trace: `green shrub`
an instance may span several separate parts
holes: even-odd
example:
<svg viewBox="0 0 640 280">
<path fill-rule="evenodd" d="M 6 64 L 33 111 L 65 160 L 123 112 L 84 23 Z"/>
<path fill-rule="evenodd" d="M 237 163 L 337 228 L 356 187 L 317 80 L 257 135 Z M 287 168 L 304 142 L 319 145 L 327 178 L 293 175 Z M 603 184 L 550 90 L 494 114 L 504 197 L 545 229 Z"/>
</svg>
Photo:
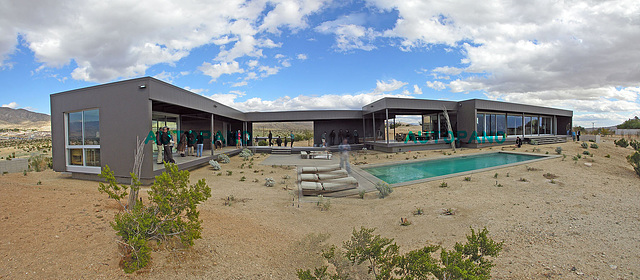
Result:
<svg viewBox="0 0 640 280">
<path fill-rule="evenodd" d="M 590 155 L 590 152 L 585 150 L 585 152 L 584 150 L 582 154 L 586 155 Z"/>
<path fill-rule="evenodd" d="M 608 158 L 611 158 L 610 154 L 608 154 L 604 157 Z"/>
<path fill-rule="evenodd" d="M 258 146 L 267 146 L 268 144 L 269 143 L 265 140 L 261 140 L 257 142 Z"/>
<path fill-rule="evenodd" d="M 629 146 L 629 144 L 625 138 L 622 138 L 618 140 L 614 140 L 614 144 L 617 146 L 625 148 L 628 146 Z"/>
<path fill-rule="evenodd" d="M 628 162 L 631 164 L 634 169 L 636 173 L 636 174 L 640 176 L 640 152 L 636 151 L 633 155 L 629 155 L 627 158 Z"/>
<path fill-rule="evenodd" d="M 468 177 L 464 177 L 464 181 L 471 181 L 471 177 L 469 175 Z"/>
<path fill-rule="evenodd" d="M 631 140 L 630 142 L 629 140 L 629 145 L 633 148 L 638 151 L 640 151 L 640 142 L 639 142 L 635 140 Z"/>
<path fill-rule="evenodd" d="M 439 186 L 439 187 L 444 188 L 448 187 L 448 184 L 447 183 L 443 181 Z"/>
<path fill-rule="evenodd" d="M 390 185 L 384 182 L 377 182 L 375 186 L 378 191 L 378 196 L 381 200 L 382 199 L 386 197 L 393 192 L 393 190 L 390 186 Z"/>
<path fill-rule="evenodd" d="M 563 147 L 556 147 L 555 152 L 558 154 L 562 154 L 563 149 L 561 148 Z"/>
<path fill-rule="evenodd" d="M 265 186 L 270 187 L 274 187 L 276 182 L 275 181 L 273 178 L 270 177 L 265 179 Z"/>
<path fill-rule="evenodd" d="M 589 147 L 588 143 L 584 142 L 582 142 L 581 145 L 582 148 L 587 149 Z"/>
<path fill-rule="evenodd" d="M 590 143 L 590 148 L 594 149 L 598 149 L 599 147 L 596 143 L 592 143 L 591 145 Z"/>
<path fill-rule="evenodd" d="M 359 198 L 364 199 L 364 197 L 366 193 L 366 191 L 364 190 L 360 190 L 358 193 Z"/>
<path fill-rule="evenodd" d="M 99 176 L 104 179 L 106 183 L 100 183 L 99 190 L 118 202 L 125 210 L 117 214 L 111 226 L 122 239 L 120 243 L 122 251 L 123 259 L 121 263 L 125 272 L 130 273 L 144 267 L 149 263 L 151 248 L 147 243 L 151 240 L 164 241 L 174 238 L 178 238 L 184 246 L 192 246 L 194 240 L 201 238 L 201 222 L 197 206 L 211 197 L 211 190 L 203 178 L 194 184 L 190 184 L 189 171 L 180 171 L 175 164 L 165 163 L 165 172 L 155 177 L 155 181 L 148 192 L 150 204 L 145 206 L 141 201 L 136 203 L 130 210 L 122 204 L 121 200 L 127 196 L 127 189 L 139 187 L 141 184 L 135 174 L 131 173 L 133 186 L 122 185 L 118 186 L 113 172 L 107 165 Z"/>
<path fill-rule="evenodd" d="M 496 242 L 491 239 L 486 228 L 478 232 L 471 228 L 471 235 L 466 235 L 467 243 L 456 243 L 451 251 L 440 246 L 430 245 L 403 254 L 399 254 L 399 247 L 392 239 L 372 234 L 375 230 L 362 227 L 359 231 L 353 230 L 351 239 L 343 243 L 343 251 L 336 252 L 338 248 L 333 246 L 323 252 L 323 257 L 333 264 L 340 263 L 336 258 L 345 258 L 353 265 L 359 265 L 366 264 L 368 271 L 376 279 L 435 279 L 490 279 L 491 270 L 494 265 L 492 259 L 498 256 L 503 246 L 503 242 Z M 298 269 L 297 274 L 299 279 L 311 280 L 322 279 L 352 279 L 342 268 L 336 267 L 336 274 L 329 274 L 327 266 L 321 266 L 313 271 Z M 408 225 L 409 221 L 403 218 L 401 223 Z"/>
</svg>

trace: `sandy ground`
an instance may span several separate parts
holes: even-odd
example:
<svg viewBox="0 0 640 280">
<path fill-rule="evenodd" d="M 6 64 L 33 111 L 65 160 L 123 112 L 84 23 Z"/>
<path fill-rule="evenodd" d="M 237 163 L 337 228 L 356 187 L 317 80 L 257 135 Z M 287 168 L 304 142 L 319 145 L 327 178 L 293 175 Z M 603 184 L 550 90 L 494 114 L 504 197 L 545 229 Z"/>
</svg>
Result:
<svg viewBox="0 0 640 280">
<path fill-rule="evenodd" d="M 430 244 L 441 244 L 449 248 L 456 242 L 463 242 L 470 228 L 488 227 L 492 239 L 505 242 L 503 253 L 498 257 L 492 274 L 495 279 L 638 279 L 640 273 L 640 181 L 624 158 L 632 150 L 614 147 L 610 138 L 597 149 L 589 149 L 594 155 L 574 162 L 571 157 L 583 151 L 578 143 L 538 146 L 540 153 L 554 154 L 556 146 L 562 146 L 567 157 L 537 162 L 528 166 L 538 170 L 530 171 L 523 165 L 471 175 L 471 182 L 457 176 L 446 180 L 448 188 L 440 188 L 441 181 L 425 183 L 397 188 L 387 199 L 378 199 L 374 193 L 367 194 L 363 200 L 356 197 L 332 199 L 330 210 L 322 211 L 313 203 L 297 203 L 293 190 L 294 179 L 282 179 L 286 175 L 295 178 L 295 170 L 254 164 L 253 168 L 240 169 L 241 158 L 233 157 L 232 162 L 223 166 L 222 177 L 207 166 L 191 172 L 192 182 L 203 177 L 212 189 L 212 197 L 200 207 L 204 228 L 202 236 L 191 249 L 161 248 L 152 254 L 152 262 L 148 269 L 126 275 L 120 268 L 115 234 L 108 223 L 119 210 L 116 204 L 98 192 L 96 182 L 75 180 L 49 170 L 41 173 L 9 174 L 0 177 L 0 279 L 114 279 L 118 278 L 187 279 L 296 279 L 295 269 L 321 266 L 320 249 L 331 244 L 340 245 L 349 238 L 354 227 L 375 227 L 378 234 L 395 239 L 403 252 Z M 373 162 L 442 156 L 443 151 L 429 151 L 394 154 L 380 154 L 371 151 L 358 157 L 358 161 Z M 266 177 L 276 178 L 277 186 L 269 189 L 263 185 Z M 441 215 L 443 208 L 456 208 L 455 216 Z M 399 226 L 401 217 L 410 219 L 412 226 Z M 223 200 L 232 195 L 237 201 L 226 207 Z M 424 209 L 424 215 L 411 215 L 417 207 Z M 550 172 L 558 177 L 552 181 L 542 176 Z M 478 149 L 460 151 L 456 154 L 487 151 Z M 254 160 L 257 164 L 267 157 L 257 155 Z M 534 146 L 525 145 L 520 149 L 531 151 Z M 226 176 L 226 170 L 234 171 L 231 176 Z"/>
</svg>

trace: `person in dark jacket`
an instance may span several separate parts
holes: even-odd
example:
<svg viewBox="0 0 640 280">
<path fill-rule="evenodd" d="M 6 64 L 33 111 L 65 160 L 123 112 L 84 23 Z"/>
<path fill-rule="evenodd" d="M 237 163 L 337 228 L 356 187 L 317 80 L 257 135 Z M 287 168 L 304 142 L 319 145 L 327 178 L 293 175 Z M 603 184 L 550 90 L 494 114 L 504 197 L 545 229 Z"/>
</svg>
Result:
<svg viewBox="0 0 640 280">
<path fill-rule="evenodd" d="M 278 139 L 277 137 L 276 142 L 277 146 L 279 146 L 279 148 L 282 144 L 282 140 L 280 136 L 278 136 Z"/>
<path fill-rule="evenodd" d="M 578 130 L 576 136 L 577 141 L 580 141 L 581 132 L 582 131 Z"/>
<path fill-rule="evenodd" d="M 519 149 L 522 145 L 522 139 L 518 136 L 515 143 L 516 143 L 516 145 Z"/>
<path fill-rule="evenodd" d="M 158 164 L 162 164 L 164 155 L 162 141 L 162 134 L 163 128 L 160 128 L 156 133 L 156 143 L 158 151 L 157 154 L 156 163 Z"/>
<path fill-rule="evenodd" d="M 187 138 L 186 133 L 183 133 L 179 138 L 179 143 L 177 147 L 178 152 L 180 153 L 181 157 L 185 157 L 185 152 L 187 144 Z"/>
<path fill-rule="evenodd" d="M 358 144 L 359 142 L 359 136 L 357 130 L 354 130 L 353 134 L 354 140 L 354 144 Z"/>
<path fill-rule="evenodd" d="M 337 133 L 338 139 L 337 143 L 338 145 L 342 144 L 344 138 L 344 134 L 342 130 L 343 129 L 339 129 L 338 135 Z"/>
<path fill-rule="evenodd" d="M 186 132 L 187 136 L 187 156 L 193 156 L 194 154 L 194 148 L 196 140 L 196 136 L 194 132 L 191 130 L 190 130 Z"/>
<path fill-rule="evenodd" d="M 202 157 L 203 148 L 204 144 L 204 138 L 202 130 L 196 137 L 196 157 Z"/>
<path fill-rule="evenodd" d="M 329 135 L 329 146 L 331 146 L 336 142 L 334 142 L 336 135 L 335 130 L 331 130 L 330 134 Z"/>
<path fill-rule="evenodd" d="M 175 163 L 175 161 L 172 156 L 172 151 L 171 144 L 172 140 L 168 127 L 164 126 L 161 135 L 161 142 L 163 146 L 164 153 L 163 156 L 163 160 L 164 162 Z"/>
<path fill-rule="evenodd" d="M 273 145 L 272 140 L 272 133 L 273 132 L 269 131 L 268 138 L 268 145 L 271 146 Z"/>
<path fill-rule="evenodd" d="M 347 143 L 351 143 L 351 132 L 350 134 L 349 130 L 345 130 L 344 137 L 344 139 L 347 139 Z"/>
</svg>

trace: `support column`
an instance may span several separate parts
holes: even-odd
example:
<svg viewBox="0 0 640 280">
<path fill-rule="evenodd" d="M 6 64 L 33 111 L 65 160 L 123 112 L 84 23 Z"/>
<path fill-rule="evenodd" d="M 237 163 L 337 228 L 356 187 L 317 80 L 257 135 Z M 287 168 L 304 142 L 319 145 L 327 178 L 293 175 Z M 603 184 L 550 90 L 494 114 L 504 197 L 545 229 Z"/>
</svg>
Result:
<svg viewBox="0 0 640 280">
<path fill-rule="evenodd" d="M 366 129 L 365 116 L 363 113 L 362 122 L 362 138 L 363 144 L 365 143 L 366 139 Z"/>
<path fill-rule="evenodd" d="M 213 155 L 213 152 L 216 148 L 216 129 L 214 125 L 215 118 L 214 117 L 212 113 L 211 115 L 211 155 Z"/>
<path fill-rule="evenodd" d="M 386 143 L 389 144 L 389 135 L 388 137 L 389 131 L 389 115 L 388 108 L 386 108 L 385 111 L 386 118 L 385 127 L 385 133 Z"/>
<path fill-rule="evenodd" d="M 375 123 L 375 112 L 373 112 L 372 115 L 373 132 L 373 138 L 375 143 L 377 139 L 377 133 Z"/>
</svg>

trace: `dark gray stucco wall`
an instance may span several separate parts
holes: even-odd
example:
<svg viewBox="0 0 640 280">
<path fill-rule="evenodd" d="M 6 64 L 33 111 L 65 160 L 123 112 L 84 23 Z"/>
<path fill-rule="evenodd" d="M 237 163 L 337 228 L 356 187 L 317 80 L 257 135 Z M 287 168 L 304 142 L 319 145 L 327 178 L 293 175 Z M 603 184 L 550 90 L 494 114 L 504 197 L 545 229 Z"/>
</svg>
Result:
<svg viewBox="0 0 640 280">
<path fill-rule="evenodd" d="M 461 143 L 464 144 L 470 142 L 469 139 L 476 130 L 476 115 L 475 100 L 460 101 L 457 114 L 457 123 L 458 137 Z"/>
<path fill-rule="evenodd" d="M 66 172 L 65 128 L 64 119 L 64 113 L 95 108 L 99 109 L 100 153 L 102 167 L 108 165 L 113 170 L 116 177 L 128 177 L 133 165 L 133 155 L 136 144 L 136 135 L 142 140 L 146 138 L 151 128 L 151 103 L 148 97 L 150 92 L 148 87 L 142 89 L 138 86 L 148 83 L 148 78 L 141 78 L 121 82 L 54 94 L 50 96 L 51 106 L 53 170 L 60 172 Z M 152 142 L 145 146 L 145 160 L 141 177 L 145 179 L 152 178 Z"/>
</svg>

